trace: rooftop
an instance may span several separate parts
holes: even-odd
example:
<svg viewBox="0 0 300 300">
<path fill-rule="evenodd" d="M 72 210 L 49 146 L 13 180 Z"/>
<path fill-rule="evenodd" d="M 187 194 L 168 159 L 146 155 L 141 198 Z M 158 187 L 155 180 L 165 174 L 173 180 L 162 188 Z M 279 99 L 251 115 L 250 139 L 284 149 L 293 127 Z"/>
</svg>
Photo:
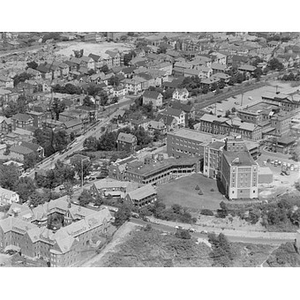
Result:
<svg viewBox="0 0 300 300">
<path fill-rule="evenodd" d="M 227 161 L 229 165 L 234 166 L 234 165 L 241 166 L 250 166 L 257 165 L 257 164 L 253 159 L 251 155 L 250 155 L 248 151 L 238 152 L 233 152 L 225 151 L 224 149 L 223 153 L 224 157 Z"/>
<path fill-rule="evenodd" d="M 135 190 L 128 193 L 128 194 L 132 200 L 137 200 L 139 201 L 147 197 L 152 195 L 157 194 L 157 192 L 154 187 L 150 184 L 145 185 Z"/>
<path fill-rule="evenodd" d="M 204 143 L 210 143 L 212 139 L 212 135 L 208 134 L 196 130 L 190 129 L 182 128 L 167 134 L 174 136 L 175 136 L 192 140 L 198 141 Z"/>
</svg>

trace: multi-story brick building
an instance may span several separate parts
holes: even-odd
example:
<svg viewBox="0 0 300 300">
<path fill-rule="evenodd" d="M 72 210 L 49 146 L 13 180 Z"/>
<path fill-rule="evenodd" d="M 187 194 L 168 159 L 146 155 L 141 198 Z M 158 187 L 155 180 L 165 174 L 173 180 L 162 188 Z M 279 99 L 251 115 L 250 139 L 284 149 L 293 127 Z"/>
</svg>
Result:
<svg viewBox="0 0 300 300">
<path fill-rule="evenodd" d="M 126 172 L 126 176 L 127 180 L 138 182 L 143 184 L 147 184 L 158 185 L 169 181 L 170 179 L 179 177 L 186 174 L 190 174 L 195 172 L 199 172 L 200 168 L 199 160 L 194 158 L 185 158 L 177 159 L 173 158 L 158 160 L 154 160 L 151 158 L 146 158 L 144 162 L 140 161 L 135 161 L 127 165 Z"/>
<path fill-rule="evenodd" d="M 239 134 L 243 139 L 256 140 L 260 140 L 262 137 L 262 127 L 258 125 L 251 123 L 241 121 L 239 118 L 234 118 L 218 117 L 214 115 L 205 114 L 199 119 L 200 123 L 199 130 L 203 132 L 214 134 L 226 134 L 228 135 L 232 133 Z"/>
<path fill-rule="evenodd" d="M 113 219 L 108 209 L 104 208 L 97 211 L 74 205 L 70 201 L 67 196 L 46 203 L 32 209 L 25 205 L 13 204 L 8 212 L 8 217 L 0 221 L 0 249 L 6 249 L 12 247 L 17 247 L 22 255 L 31 258 L 42 258 L 54 267 L 64 266 L 68 266 L 76 262 L 80 257 L 82 251 L 88 248 L 91 243 L 92 238 L 96 235 L 100 235 L 105 236 Z M 56 216 L 60 215 L 61 221 L 62 219 L 60 228 L 50 227 L 51 219 L 54 215 Z"/>
<path fill-rule="evenodd" d="M 207 176 L 211 178 L 216 178 L 218 175 L 221 168 L 221 161 L 222 151 L 224 146 L 224 142 L 222 141 L 216 141 L 211 143 L 204 147 L 204 158 L 203 171 L 203 175 Z"/>
<path fill-rule="evenodd" d="M 224 150 L 222 154 L 221 165 L 221 180 L 223 185 L 225 189 L 226 195 L 229 199 L 251 199 L 258 198 L 258 165 L 251 156 L 248 151 L 240 151 L 242 152 L 230 151 Z"/>
<path fill-rule="evenodd" d="M 167 133 L 167 152 L 169 156 L 180 157 L 197 157 L 202 159 L 204 154 L 204 147 L 212 141 L 212 135 L 207 134 L 191 129 L 181 128 L 179 130 Z"/>
</svg>

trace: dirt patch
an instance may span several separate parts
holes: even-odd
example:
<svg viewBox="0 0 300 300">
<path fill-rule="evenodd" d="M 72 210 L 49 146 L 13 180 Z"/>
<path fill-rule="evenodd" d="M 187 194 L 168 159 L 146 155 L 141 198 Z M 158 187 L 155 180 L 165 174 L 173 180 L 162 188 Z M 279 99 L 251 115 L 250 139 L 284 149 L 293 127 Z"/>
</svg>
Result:
<svg viewBox="0 0 300 300">
<path fill-rule="evenodd" d="M 118 245 L 123 243 L 131 233 L 139 228 L 140 227 L 130 222 L 128 222 L 121 226 L 114 235 L 114 236 L 111 242 L 103 249 L 101 253 L 92 259 L 86 262 L 81 266 L 86 267 L 98 267 L 105 266 L 105 258 L 104 261 L 103 263 L 103 258 L 109 253 L 115 252 L 117 248 L 118 250 Z"/>
<path fill-rule="evenodd" d="M 110 43 L 106 42 L 100 43 L 94 43 L 74 42 L 64 43 L 57 43 L 57 47 L 61 48 L 56 52 L 56 54 L 63 55 L 69 57 L 70 55 L 74 55 L 73 49 L 74 50 L 78 50 L 83 49 L 84 51 L 84 55 L 88 56 L 91 53 L 102 56 L 103 56 L 107 55 L 104 53 L 108 50 L 117 50 L 121 52 L 126 51 L 131 49 L 131 46 L 126 44 L 120 43 Z"/>
</svg>

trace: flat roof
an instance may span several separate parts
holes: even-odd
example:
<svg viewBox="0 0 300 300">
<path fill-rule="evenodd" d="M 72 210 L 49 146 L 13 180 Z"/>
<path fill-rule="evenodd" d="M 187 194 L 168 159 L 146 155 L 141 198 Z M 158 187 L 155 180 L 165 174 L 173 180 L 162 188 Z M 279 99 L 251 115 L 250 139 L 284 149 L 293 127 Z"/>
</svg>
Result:
<svg viewBox="0 0 300 300">
<path fill-rule="evenodd" d="M 193 140 L 204 143 L 210 143 L 212 140 L 212 135 L 208 134 L 196 130 L 190 129 L 182 128 L 178 130 L 168 133 L 170 135 L 174 136 L 188 139 Z"/>
<path fill-rule="evenodd" d="M 223 154 L 229 165 L 236 166 L 250 166 L 257 165 L 257 164 L 253 159 L 248 151 L 237 152 L 223 151 Z"/>
<path fill-rule="evenodd" d="M 161 161 L 154 161 L 149 164 L 145 164 L 142 162 L 138 161 L 131 163 L 128 164 L 128 168 L 126 172 L 133 173 L 144 176 L 149 176 L 153 174 L 154 173 L 159 172 L 167 168 L 167 167 L 183 165 L 187 165 L 195 163 L 199 161 L 199 158 L 178 158 L 180 159 L 172 158 L 168 158 L 170 159 L 165 159 Z"/>
<path fill-rule="evenodd" d="M 270 111 L 279 107 L 279 105 L 267 103 L 268 102 L 261 102 L 254 104 L 250 106 L 245 107 L 242 109 L 237 111 L 248 113 L 252 113 L 256 114 L 269 112 Z"/>
</svg>

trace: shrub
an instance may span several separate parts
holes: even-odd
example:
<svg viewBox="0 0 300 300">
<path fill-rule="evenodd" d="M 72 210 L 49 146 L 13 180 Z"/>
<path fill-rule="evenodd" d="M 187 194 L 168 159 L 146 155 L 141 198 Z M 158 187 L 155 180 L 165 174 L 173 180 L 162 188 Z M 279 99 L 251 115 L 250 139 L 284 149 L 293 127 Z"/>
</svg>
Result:
<svg viewBox="0 0 300 300">
<path fill-rule="evenodd" d="M 209 190 L 212 192 L 216 191 L 212 188 Z"/>
<path fill-rule="evenodd" d="M 214 214 L 212 210 L 208 209 L 202 209 L 200 213 L 200 214 L 210 216 L 214 216 Z"/>
<path fill-rule="evenodd" d="M 195 190 L 200 190 L 200 187 L 197 185 L 195 188 Z"/>
</svg>

